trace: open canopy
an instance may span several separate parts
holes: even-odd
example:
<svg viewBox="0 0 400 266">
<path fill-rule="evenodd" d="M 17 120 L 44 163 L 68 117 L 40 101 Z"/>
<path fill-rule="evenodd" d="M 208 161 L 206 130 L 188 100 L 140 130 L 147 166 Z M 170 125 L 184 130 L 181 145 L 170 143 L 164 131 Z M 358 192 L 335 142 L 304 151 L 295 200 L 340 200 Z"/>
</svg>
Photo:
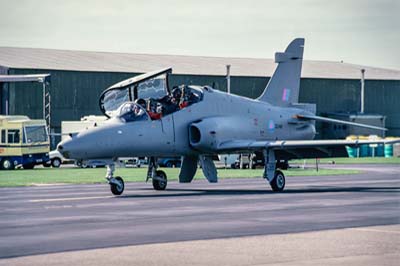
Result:
<svg viewBox="0 0 400 266">
<path fill-rule="evenodd" d="M 138 99 L 160 98 L 170 93 L 168 86 L 168 74 L 172 73 L 172 68 L 166 68 L 160 70 L 147 73 L 133 77 L 115 84 L 104 91 L 101 95 L 99 101 L 100 108 L 104 115 L 111 117 L 123 103 L 130 101 L 134 101 Z"/>
</svg>

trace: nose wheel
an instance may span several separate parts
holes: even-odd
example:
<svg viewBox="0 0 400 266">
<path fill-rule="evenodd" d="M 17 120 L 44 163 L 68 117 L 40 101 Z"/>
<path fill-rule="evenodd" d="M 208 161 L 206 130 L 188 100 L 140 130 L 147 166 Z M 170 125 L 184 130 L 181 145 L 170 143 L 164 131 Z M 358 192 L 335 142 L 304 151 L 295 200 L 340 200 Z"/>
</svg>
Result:
<svg viewBox="0 0 400 266">
<path fill-rule="evenodd" d="M 112 194 L 117 195 L 121 195 L 123 193 L 124 189 L 124 182 L 122 178 L 118 176 L 109 180 L 110 187 Z"/>
<path fill-rule="evenodd" d="M 124 183 L 123 179 L 119 176 L 115 177 L 113 176 L 115 169 L 115 165 L 113 164 L 108 164 L 107 167 L 106 179 L 110 186 L 111 191 L 113 195 L 120 195 L 123 193 L 124 189 Z"/>
</svg>

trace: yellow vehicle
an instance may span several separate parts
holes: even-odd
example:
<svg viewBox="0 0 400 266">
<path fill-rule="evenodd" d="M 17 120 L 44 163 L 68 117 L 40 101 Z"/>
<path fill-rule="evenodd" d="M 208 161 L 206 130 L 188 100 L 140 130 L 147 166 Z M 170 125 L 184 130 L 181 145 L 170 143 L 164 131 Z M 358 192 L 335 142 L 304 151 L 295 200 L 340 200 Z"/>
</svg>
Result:
<svg viewBox="0 0 400 266">
<path fill-rule="evenodd" d="M 46 126 L 45 120 L 32 120 L 26 116 L 0 116 L 0 168 L 4 170 L 9 170 L 13 169 L 18 165 L 22 165 L 24 169 L 31 169 L 38 164 L 44 164 L 49 161 L 50 142 Z"/>
</svg>

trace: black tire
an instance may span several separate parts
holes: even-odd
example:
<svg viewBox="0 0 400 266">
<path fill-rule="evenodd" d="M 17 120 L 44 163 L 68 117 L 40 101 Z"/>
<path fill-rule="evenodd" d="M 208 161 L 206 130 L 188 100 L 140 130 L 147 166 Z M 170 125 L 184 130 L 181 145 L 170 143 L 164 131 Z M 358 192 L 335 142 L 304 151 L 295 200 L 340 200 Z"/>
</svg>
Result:
<svg viewBox="0 0 400 266">
<path fill-rule="evenodd" d="M 6 158 L 2 160 L 1 163 L 1 169 L 6 170 L 13 170 L 15 167 L 13 163 L 9 158 Z"/>
<path fill-rule="evenodd" d="M 61 159 L 57 158 L 53 158 L 51 161 L 51 166 L 54 168 L 58 168 L 60 167 L 62 162 Z"/>
<path fill-rule="evenodd" d="M 276 169 L 274 178 L 270 183 L 272 190 L 276 192 L 280 192 L 284 190 L 285 184 L 285 177 L 283 173 L 281 171 L 277 170 Z"/>
<path fill-rule="evenodd" d="M 51 163 L 46 162 L 46 163 L 41 164 L 43 165 L 43 167 L 48 168 L 51 166 Z"/>
<path fill-rule="evenodd" d="M 25 169 L 33 169 L 35 165 L 34 163 L 29 163 L 31 164 L 24 164 L 23 167 Z"/>
<path fill-rule="evenodd" d="M 152 179 L 153 188 L 156 190 L 165 190 L 167 186 L 167 176 L 165 172 L 160 170 L 159 169 L 156 173 L 157 177 L 158 177 L 164 180 Z"/>
<path fill-rule="evenodd" d="M 120 184 L 121 185 L 114 184 L 110 184 L 110 186 L 112 194 L 117 195 L 121 195 L 123 193 L 124 189 L 124 182 L 122 178 L 118 176 L 114 178 L 116 179 L 114 180 L 117 180 Z"/>
</svg>

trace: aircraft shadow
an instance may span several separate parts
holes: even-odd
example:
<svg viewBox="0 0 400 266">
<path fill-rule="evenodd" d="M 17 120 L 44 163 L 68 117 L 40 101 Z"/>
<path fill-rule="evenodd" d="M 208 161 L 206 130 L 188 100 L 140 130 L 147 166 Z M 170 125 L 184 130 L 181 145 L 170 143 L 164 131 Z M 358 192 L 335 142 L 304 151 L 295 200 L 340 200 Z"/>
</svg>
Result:
<svg viewBox="0 0 400 266">
<path fill-rule="evenodd" d="M 123 195 L 118 198 L 154 198 L 161 197 L 159 198 L 177 197 L 200 196 L 218 196 L 222 195 L 226 196 L 243 195 L 255 195 L 278 194 L 298 194 L 321 193 L 343 192 L 372 193 L 400 193 L 400 187 L 336 187 L 316 186 L 311 187 L 307 187 L 303 189 L 286 189 L 285 191 L 277 193 L 267 189 L 265 190 L 257 190 L 245 189 L 241 190 L 235 189 L 179 189 L 177 188 L 167 189 L 165 193 L 161 194 L 132 195 Z M 154 190 L 149 188 L 139 189 L 142 190 Z"/>
</svg>

